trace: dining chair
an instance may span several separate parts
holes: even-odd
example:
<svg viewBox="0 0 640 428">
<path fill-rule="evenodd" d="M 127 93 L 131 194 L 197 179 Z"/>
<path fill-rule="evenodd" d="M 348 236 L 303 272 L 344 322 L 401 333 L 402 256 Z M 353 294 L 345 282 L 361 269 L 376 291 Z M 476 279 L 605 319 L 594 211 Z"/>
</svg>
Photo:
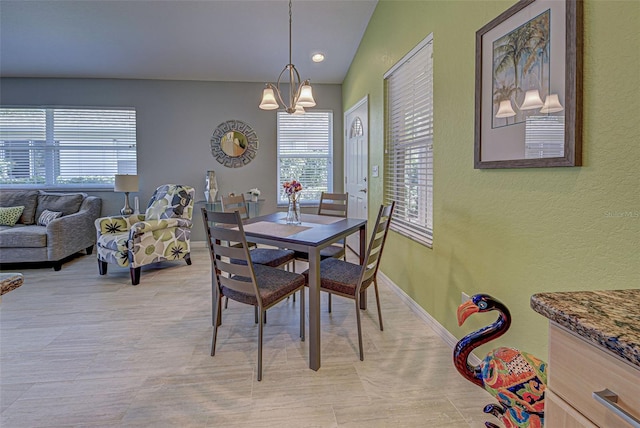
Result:
<svg viewBox="0 0 640 428">
<path fill-rule="evenodd" d="M 226 196 L 221 196 L 221 206 L 222 212 L 231 213 L 238 211 L 242 219 L 245 220 L 249 218 L 249 216 L 246 201 L 243 194 L 236 195 L 232 194 Z"/>
<path fill-rule="evenodd" d="M 372 283 L 375 291 L 380 330 L 383 331 L 383 326 L 377 280 L 376 276 L 395 204 L 393 201 L 390 205 L 381 205 L 368 248 L 365 254 L 363 266 L 335 258 L 328 258 L 320 262 L 320 290 L 333 294 L 355 300 L 360 359 L 363 360 L 363 349 L 360 312 L 360 304 L 361 292 L 365 292 Z M 303 273 L 308 280 L 308 270 Z"/>
<path fill-rule="evenodd" d="M 252 256 L 255 250 L 249 250 L 239 212 L 230 213 L 208 212 L 203 213 L 212 264 L 212 318 L 213 330 L 211 350 L 211 356 L 215 355 L 216 340 L 218 329 L 221 324 L 221 305 L 223 296 L 242 303 L 254 306 L 259 313 L 257 380 L 262 380 L 262 361 L 264 318 L 266 310 L 300 290 L 300 337 L 303 342 L 305 338 L 305 296 L 304 291 L 305 279 L 303 275 L 263 265 L 255 264 Z M 235 246 L 230 244 L 240 244 Z"/>
<path fill-rule="evenodd" d="M 318 209 L 317 214 L 320 215 L 347 218 L 348 212 L 348 193 L 336 193 L 322 192 Z M 342 240 L 337 243 L 328 246 L 320 250 L 320 256 L 321 260 L 329 258 L 341 258 L 346 261 L 346 240 Z M 308 262 L 308 253 L 300 251 L 295 251 L 295 259 Z M 328 311 L 331 312 L 331 294 L 328 295 Z M 292 265 L 295 272 L 295 260 Z"/>
</svg>

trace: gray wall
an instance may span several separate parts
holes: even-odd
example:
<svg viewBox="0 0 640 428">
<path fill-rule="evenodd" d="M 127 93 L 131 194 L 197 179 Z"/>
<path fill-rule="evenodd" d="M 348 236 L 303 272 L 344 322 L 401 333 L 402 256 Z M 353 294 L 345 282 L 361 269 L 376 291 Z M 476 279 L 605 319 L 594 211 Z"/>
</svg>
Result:
<svg viewBox="0 0 640 428">
<path fill-rule="evenodd" d="M 230 192 L 241 193 L 257 186 L 265 200 L 261 213 L 276 211 L 277 182 L 276 135 L 276 112 L 262 111 L 258 107 L 263 87 L 262 83 L 96 79 L 59 79 L 3 78 L 0 82 L 0 104 L 5 105 L 26 105 L 106 107 L 115 106 L 135 107 L 137 112 L 138 172 L 140 179 L 140 191 L 130 196 L 132 206 L 134 195 L 139 197 L 142 212 L 156 187 L 165 183 L 187 184 L 196 188 L 196 201 L 203 201 L 206 170 L 215 170 L 220 192 L 226 194 Z M 259 139 L 258 154 L 252 162 L 241 168 L 227 168 L 218 163 L 210 153 L 210 136 L 218 124 L 231 119 L 243 120 L 254 129 Z M 314 96 L 318 104 L 315 109 L 334 110 L 334 186 L 336 191 L 341 191 L 343 186 L 343 117 L 341 99 L 341 85 L 326 85 L 314 84 Z M 98 192 L 87 189 L 89 193 L 103 198 L 103 215 L 118 214 L 124 199 L 123 195 L 110 192 Z M 202 204 L 196 204 L 192 240 L 204 240 L 204 231 L 199 211 Z"/>
</svg>

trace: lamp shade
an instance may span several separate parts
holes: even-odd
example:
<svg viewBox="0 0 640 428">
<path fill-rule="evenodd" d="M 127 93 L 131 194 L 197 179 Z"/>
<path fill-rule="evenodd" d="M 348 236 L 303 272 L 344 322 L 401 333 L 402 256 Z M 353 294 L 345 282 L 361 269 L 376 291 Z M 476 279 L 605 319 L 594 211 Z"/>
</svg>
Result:
<svg viewBox="0 0 640 428">
<path fill-rule="evenodd" d="M 303 115 L 305 114 L 305 110 L 304 109 L 300 104 L 296 104 L 295 109 L 295 111 L 291 114 L 296 115 Z"/>
<path fill-rule="evenodd" d="M 305 82 L 300 91 L 300 95 L 297 100 L 296 104 L 305 107 L 315 107 L 316 103 L 313 97 L 312 88 L 309 84 Z"/>
<path fill-rule="evenodd" d="M 265 110 L 273 110 L 279 108 L 278 102 L 276 100 L 274 92 L 272 88 L 267 87 L 263 91 L 263 96 L 259 108 Z"/>
<path fill-rule="evenodd" d="M 551 94 L 546 97 L 544 104 L 540 110 L 541 113 L 551 113 L 558 112 L 564 110 L 564 108 L 559 101 L 558 94 Z"/>
<path fill-rule="evenodd" d="M 523 103 L 520 107 L 520 110 L 527 110 L 536 109 L 542 107 L 543 103 L 540 97 L 538 90 L 528 90 L 525 94 L 525 98 Z"/>
<path fill-rule="evenodd" d="M 506 118 L 515 116 L 516 114 L 512 107 L 511 102 L 510 100 L 504 100 L 500 102 L 500 103 L 498 111 L 496 114 L 496 118 Z"/>
<path fill-rule="evenodd" d="M 138 175 L 132 175 L 116 174 L 115 179 L 114 192 L 136 192 L 139 190 L 138 181 Z"/>
</svg>

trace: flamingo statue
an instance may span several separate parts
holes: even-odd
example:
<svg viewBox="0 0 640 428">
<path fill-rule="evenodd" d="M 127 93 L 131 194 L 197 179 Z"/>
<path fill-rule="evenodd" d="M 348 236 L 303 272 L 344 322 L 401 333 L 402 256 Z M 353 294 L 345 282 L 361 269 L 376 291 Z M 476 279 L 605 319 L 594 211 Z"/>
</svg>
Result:
<svg viewBox="0 0 640 428">
<path fill-rule="evenodd" d="M 453 353 L 454 365 L 461 375 L 473 383 L 485 389 L 498 400 L 498 404 L 488 404 L 483 411 L 494 415 L 508 428 L 535 428 L 542 427 L 544 423 L 544 395 L 547 377 L 547 367 L 546 363 L 532 355 L 513 348 L 500 347 L 489 352 L 479 366 L 472 366 L 468 361 L 469 354 L 477 347 L 505 334 L 511 323 L 510 313 L 506 306 L 498 300 L 486 294 L 476 294 L 468 301 L 459 306 L 457 312 L 458 323 L 460 327 L 471 314 L 496 311 L 500 314 L 495 322 L 462 338 L 456 345 Z M 490 422 L 484 422 L 487 428 L 500 428 Z"/>
</svg>

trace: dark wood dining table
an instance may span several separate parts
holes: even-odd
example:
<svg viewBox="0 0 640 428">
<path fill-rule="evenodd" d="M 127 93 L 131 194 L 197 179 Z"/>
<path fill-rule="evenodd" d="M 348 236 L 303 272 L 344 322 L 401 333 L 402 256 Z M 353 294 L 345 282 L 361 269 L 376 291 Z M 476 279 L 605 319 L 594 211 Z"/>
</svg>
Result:
<svg viewBox="0 0 640 428">
<path fill-rule="evenodd" d="M 309 367 L 314 370 L 318 370 L 321 365 L 321 336 L 320 313 L 320 250 L 347 237 L 359 231 L 360 241 L 360 265 L 364 262 L 366 238 L 366 220 L 362 219 L 346 218 L 305 214 L 301 216 L 302 223 L 297 225 L 286 224 L 286 212 L 278 212 L 272 214 L 264 215 L 247 220 L 243 226 L 247 237 L 251 242 L 295 250 L 307 252 L 309 265 L 309 330 L 308 334 L 309 344 Z M 362 305 L 366 307 L 366 300 Z"/>
</svg>

